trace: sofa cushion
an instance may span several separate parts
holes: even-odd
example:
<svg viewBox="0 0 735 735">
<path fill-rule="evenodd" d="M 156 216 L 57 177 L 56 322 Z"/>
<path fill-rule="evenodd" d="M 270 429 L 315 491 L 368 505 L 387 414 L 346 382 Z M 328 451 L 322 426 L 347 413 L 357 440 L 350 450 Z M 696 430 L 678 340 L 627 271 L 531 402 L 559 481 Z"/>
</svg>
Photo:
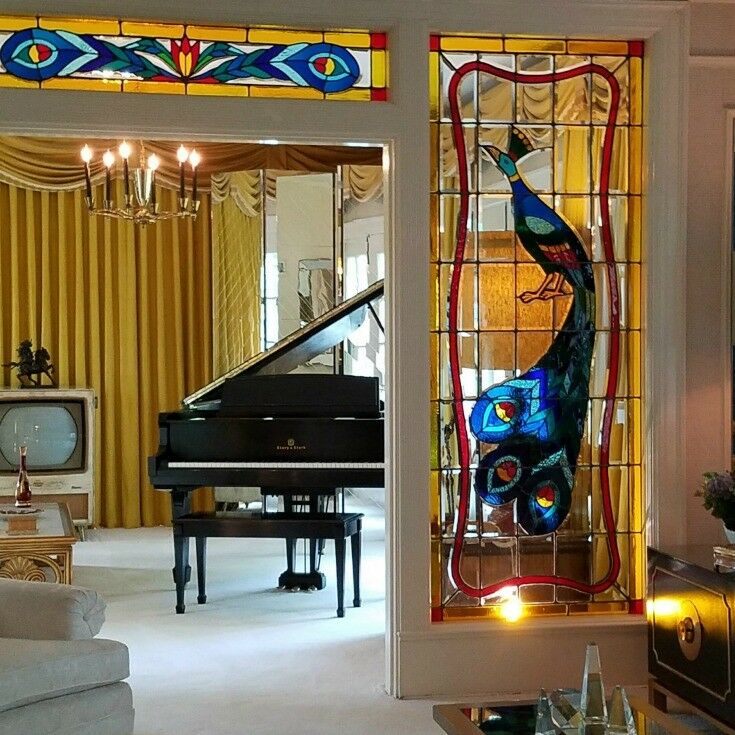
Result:
<svg viewBox="0 0 735 735">
<path fill-rule="evenodd" d="M 52 697 L 56 697 L 119 681 L 129 676 L 128 650 L 125 645 L 116 641 L 101 639 L 74 641 L 40 641 L 0 638 L 0 712 Z"/>
<path fill-rule="evenodd" d="M 81 639 L 94 637 L 100 630 L 104 621 L 105 603 L 101 596 L 94 591 L 67 585 L 0 579 L 0 637 L 9 638 L 44 639 Z"/>
<path fill-rule="evenodd" d="M 5 711 L 0 713 L 0 735 L 131 735 L 134 728 L 134 713 L 130 688 L 124 681 L 100 687 L 42 701 Z"/>
</svg>

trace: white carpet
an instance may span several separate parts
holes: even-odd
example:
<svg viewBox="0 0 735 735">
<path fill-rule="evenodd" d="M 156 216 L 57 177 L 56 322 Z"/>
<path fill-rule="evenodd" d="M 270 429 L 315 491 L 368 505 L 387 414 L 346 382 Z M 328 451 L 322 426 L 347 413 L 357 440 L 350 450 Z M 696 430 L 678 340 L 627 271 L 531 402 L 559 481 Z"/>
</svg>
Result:
<svg viewBox="0 0 735 735">
<path fill-rule="evenodd" d="M 175 598 L 171 574 L 172 546 L 170 529 L 97 530 L 75 548 L 74 583 L 101 591 L 108 603 L 107 620 L 101 635 L 123 641 L 130 647 L 137 735 L 278 735 L 292 732 L 301 735 L 378 735 L 394 733 L 409 735 L 441 733 L 431 718 L 431 703 L 424 701 L 404 702 L 393 699 L 384 693 L 384 620 L 385 570 L 382 514 L 374 506 L 360 509 L 366 512 L 362 570 L 362 608 L 352 608 L 351 564 L 347 563 L 345 592 L 346 618 L 337 619 L 333 544 L 329 542 L 322 566 L 327 576 L 327 589 L 312 593 L 291 593 L 274 590 L 278 575 L 286 567 L 283 540 L 210 539 L 208 553 L 208 603 L 202 607 L 196 604 L 196 572 L 193 541 L 191 545 L 192 582 L 187 587 L 187 613 L 181 616 L 174 613 Z"/>
</svg>

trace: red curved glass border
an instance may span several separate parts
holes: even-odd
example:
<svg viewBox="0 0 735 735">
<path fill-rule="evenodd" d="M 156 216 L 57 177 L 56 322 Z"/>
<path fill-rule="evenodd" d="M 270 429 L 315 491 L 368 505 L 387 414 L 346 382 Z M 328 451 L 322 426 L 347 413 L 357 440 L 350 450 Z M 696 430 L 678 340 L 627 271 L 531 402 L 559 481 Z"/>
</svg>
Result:
<svg viewBox="0 0 735 735">
<path fill-rule="evenodd" d="M 609 463 L 610 438 L 620 359 L 620 323 L 619 290 L 610 220 L 609 187 L 610 171 L 617 115 L 620 101 L 620 86 L 614 74 L 604 66 L 592 63 L 548 73 L 517 72 L 480 61 L 471 61 L 459 67 L 450 79 L 448 94 L 453 139 L 458 159 L 460 202 L 453 269 L 450 285 L 448 316 L 450 371 L 452 386 L 452 403 L 459 450 L 460 486 L 457 527 L 454 539 L 450 568 L 453 581 L 457 588 L 470 597 L 479 598 L 492 595 L 504 587 L 528 584 L 549 584 L 566 587 L 588 594 L 598 594 L 610 588 L 619 576 L 621 564 L 610 492 Z M 610 557 L 610 567 L 606 576 L 599 581 L 589 584 L 571 578 L 554 575 L 529 575 L 512 577 L 481 587 L 474 587 L 463 579 L 461 572 L 461 559 L 470 501 L 470 442 L 463 410 L 464 397 L 460 377 L 458 314 L 461 275 L 467 238 L 467 225 L 469 198 L 467 151 L 462 129 L 458 90 L 463 77 L 474 72 L 484 72 L 512 82 L 537 84 L 558 82 L 586 74 L 597 74 L 606 80 L 610 89 L 610 103 L 603 141 L 599 195 L 601 204 L 602 238 L 610 300 L 610 357 L 606 388 L 600 451 L 600 466 L 603 513 Z"/>
</svg>

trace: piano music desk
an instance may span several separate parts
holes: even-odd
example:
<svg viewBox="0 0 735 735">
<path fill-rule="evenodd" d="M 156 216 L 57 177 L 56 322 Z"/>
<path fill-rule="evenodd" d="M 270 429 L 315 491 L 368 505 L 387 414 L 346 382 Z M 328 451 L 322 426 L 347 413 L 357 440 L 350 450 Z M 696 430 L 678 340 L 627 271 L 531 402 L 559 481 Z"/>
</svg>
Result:
<svg viewBox="0 0 735 735">
<path fill-rule="evenodd" d="M 189 539 L 194 536 L 196 543 L 198 578 L 198 604 L 206 604 L 206 542 L 208 537 L 283 538 L 288 540 L 305 539 L 332 539 L 335 544 L 337 580 L 337 617 L 344 617 L 344 580 L 346 545 L 347 537 L 351 541 L 354 607 L 361 607 L 359 583 L 361 548 L 362 513 L 347 513 L 291 514 L 277 513 L 264 516 L 246 516 L 239 512 L 218 512 L 214 513 L 186 513 L 174 519 L 173 524 L 175 563 L 174 575 L 177 595 L 176 613 L 185 613 L 185 594 Z"/>
</svg>

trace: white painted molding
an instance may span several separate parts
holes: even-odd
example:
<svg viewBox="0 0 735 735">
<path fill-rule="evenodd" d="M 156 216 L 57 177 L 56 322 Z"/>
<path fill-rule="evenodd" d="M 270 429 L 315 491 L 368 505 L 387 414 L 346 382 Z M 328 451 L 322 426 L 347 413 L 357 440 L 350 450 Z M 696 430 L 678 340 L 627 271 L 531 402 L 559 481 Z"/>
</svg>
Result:
<svg viewBox="0 0 735 735">
<path fill-rule="evenodd" d="M 722 451 L 722 468 L 730 468 L 732 461 L 732 432 L 726 429 L 732 426 L 733 382 L 733 345 L 732 336 L 733 332 L 732 283 L 733 257 L 733 188 L 735 145 L 735 109 L 725 109 L 726 119 L 724 149 L 726 153 L 724 169 L 725 174 L 721 247 L 721 266 L 720 271 L 721 303 L 727 307 L 724 311 L 728 318 L 720 319 L 722 368 L 722 425 L 726 428 Z"/>
<path fill-rule="evenodd" d="M 399 634 L 399 638 L 404 641 L 423 641 L 439 638 L 445 640 L 458 640 L 470 638 L 474 641 L 483 638 L 495 638 L 500 634 L 514 635 L 519 637 L 529 634 L 539 635 L 558 634 L 565 631 L 585 629 L 591 632 L 604 632 L 613 629 L 630 629 L 640 632 L 646 630 L 647 622 L 642 615 L 604 615 L 554 616 L 524 619 L 515 623 L 509 623 L 502 620 L 490 620 L 479 626 L 475 623 L 466 623 L 454 622 L 447 625 L 440 625 L 428 631 L 409 631 Z"/>
<path fill-rule="evenodd" d="M 647 430 L 646 445 L 646 474 L 650 497 L 649 542 L 653 544 L 678 544 L 686 541 L 686 492 L 682 482 L 685 474 L 686 426 L 685 400 L 686 392 L 686 161 L 688 102 L 688 53 L 689 37 L 688 12 L 678 9 L 647 42 L 645 91 L 647 118 L 644 153 L 649 164 L 644 189 L 646 193 L 644 236 L 646 247 L 645 263 L 646 303 L 643 341 L 646 357 L 644 397 Z"/>
<path fill-rule="evenodd" d="M 338 4 L 330 0 L 210 0 L 206 3 L 189 0 L 120 0 L 114 8 L 116 16 L 210 24 L 285 24 L 309 27 L 364 27 L 388 31 L 390 55 L 390 102 L 381 103 L 215 98 L 0 89 L 0 134 L 151 137 L 235 141 L 275 138 L 288 142 L 339 143 L 356 140 L 388 145 L 392 167 L 386 178 L 392 212 L 387 230 L 386 320 L 388 325 L 387 472 L 387 690 L 399 696 L 447 695 L 534 688 L 539 677 L 560 673 L 551 684 L 578 683 L 578 661 L 569 659 L 569 651 L 582 651 L 590 632 L 621 668 L 609 674 L 623 683 L 639 683 L 645 671 L 645 632 L 638 617 L 621 616 L 614 621 L 579 617 L 555 628 L 547 620 L 510 627 L 491 622 L 431 624 L 429 618 L 429 399 L 428 332 L 429 216 L 428 35 L 430 31 L 634 38 L 646 39 L 646 83 L 648 186 L 645 241 L 648 250 L 646 352 L 648 476 L 652 487 L 667 488 L 667 519 L 654 501 L 652 537 L 668 543 L 683 540 L 686 499 L 682 485 L 686 424 L 684 412 L 685 314 L 686 150 L 688 3 L 680 0 L 635 2 L 626 0 L 457 0 L 443 5 L 432 0 L 344 0 Z M 98 0 L 45 0 L 43 13 L 80 16 L 105 14 Z M 36 14 L 39 0 L 3 0 L 2 13 Z M 634 656 L 614 656 L 620 651 L 636 651 Z"/>
<path fill-rule="evenodd" d="M 730 70 L 735 69 L 735 56 L 721 55 L 689 55 L 689 64 L 694 67 L 710 67 L 730 69 Z"/>
</svg>

